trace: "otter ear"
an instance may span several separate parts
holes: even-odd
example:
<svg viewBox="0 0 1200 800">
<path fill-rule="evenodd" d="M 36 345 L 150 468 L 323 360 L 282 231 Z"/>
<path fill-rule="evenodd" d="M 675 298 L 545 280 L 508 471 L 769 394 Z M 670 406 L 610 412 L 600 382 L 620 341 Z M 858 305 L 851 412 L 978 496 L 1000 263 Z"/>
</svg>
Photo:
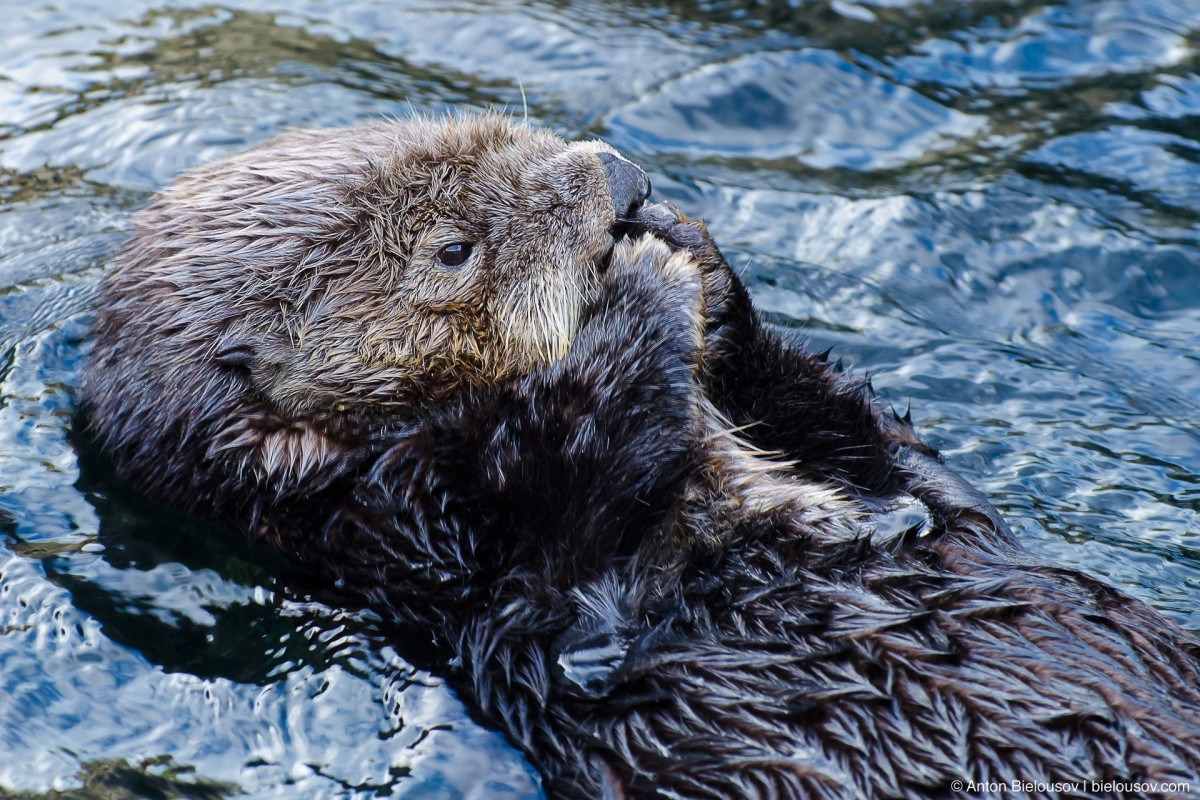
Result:
<svg viewBox="0 0 1200 800">
<path fill-rule="evenodd" d="M 289 341 L 281 334 L 266 334 L 258 336 L 234 336 L 227 339 L 218 346 L 213 357 L 213 363 L 228 370 L 233 371 L 251 382 L 256 389 L 268 394 L 285 368 L 291 348 Z"/>
<path fill-rule="evenodd" d="M 213 361 L 218 365 L 226 368 L 243 370 L 251 372 L 258 363 L 257 350 L 254 343 L 243 339 L 234 339 L 224 343 L 219 347 L 214 355 Z"/>
</svg>

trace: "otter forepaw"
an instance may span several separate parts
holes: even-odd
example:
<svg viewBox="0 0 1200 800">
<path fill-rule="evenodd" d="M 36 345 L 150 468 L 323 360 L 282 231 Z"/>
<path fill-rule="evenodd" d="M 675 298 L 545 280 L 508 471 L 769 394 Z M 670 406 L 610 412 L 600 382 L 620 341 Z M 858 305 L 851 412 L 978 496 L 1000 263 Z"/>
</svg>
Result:
<svg viewBox="0 0 1200 800">
<path fill-rule="evenodd" d="M 736 316 L 734 295 L 737 291 L 738 281 L 703 222 L 689 219 L 668 202 L 644 206 L 639 212 L 638 223 L 651 235 L 657 238 L 674 251 L 692 255 L 701 273 L 707 334 L 715 345 L 715 338 L 722 335 L 731 318 Z"/>
<path fill-rule="evenodd" d="M 642 235 L 621 240 L 615 247 L 608 272 L 609 280 L 647 270 L 658 271 L 699 273 L 693 257 L 689 259 L 688 254 L 678 253 L 663 240 L 653 235 Z M 673 261 L 679 262 L 668 268 L 667 264 Z M 681 259 L 675 259 L 680 255 L 685 257 Z"/>
<path fill-rule="evenodd" d="M 672 250 L 665 242 L 651 235 L 644 235 L 637 238 L 624 240 L 616 245 L 608 272 L 609 280 L 618 280 L 627 275 L 636 274 L 657 274 L 670 285 L 694 295 L 694 300 L 699 301 L 702 285 L 702 278 L 697 261 L 690 253 Z"/>
<path fill-rule="evenodd" d="M 674 251 L 666 243 L 652 235 L 644 235 L 637 238 L 624 240 L 616 246 L 607 275 L 607 282 L 616 289 L 618 284 L 626 284 L 620 291 L 629 290 L 629 281 L 644 287 L 660 298 L 663 305 L 672 312 L 685 314 L 689 326 L 695 331 L 698 345 L 702 340 L 705 324 L 704 283 L 698 261 L 687 251 Z"/>
<path fill-rule="evenodd" d="M 711 258 L 716 251 L 716 247 L 704 224 L 698 221 L 690 220 L 671 204 L 664 202 L 645 206 L 639 212 L 637 221 L 647 232 L 666 243 L 673 250 L 687 251 L 698 259 Z"/>
</svg>

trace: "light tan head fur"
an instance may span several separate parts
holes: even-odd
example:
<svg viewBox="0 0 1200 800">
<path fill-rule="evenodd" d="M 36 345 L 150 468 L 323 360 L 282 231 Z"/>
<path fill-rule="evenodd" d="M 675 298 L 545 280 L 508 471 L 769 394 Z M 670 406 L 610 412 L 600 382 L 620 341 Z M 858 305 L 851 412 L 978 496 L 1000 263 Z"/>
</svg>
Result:
<svg viewBox="0 0 1200 800">
<path fill-rule="evenodd" d="M 137 217 L 133 237 L 104 280 L 84 391 L 97 430 L 126 473 L 137 471 L 149 452 L 172 453 L 179 466 L 136 478 L 166 499 L 195 506 L 195 495 L 227 475 L 312 489 L 334 466 L 344 443 L 373 425 L 451 396 L 467 385 L 484 385 L 523 373 L 564 353 L 582 318 L 612 244 L 615 214 L 598 152 L 612 150 L 599 142 L 571 143 L 497 115 L 377 123 L 344 129 L 294 132 L 182 176 Z M 438 262 L 438 250 L 457 241 L 472 244 L 470 259 L 452 269 Z"/>
</svg>

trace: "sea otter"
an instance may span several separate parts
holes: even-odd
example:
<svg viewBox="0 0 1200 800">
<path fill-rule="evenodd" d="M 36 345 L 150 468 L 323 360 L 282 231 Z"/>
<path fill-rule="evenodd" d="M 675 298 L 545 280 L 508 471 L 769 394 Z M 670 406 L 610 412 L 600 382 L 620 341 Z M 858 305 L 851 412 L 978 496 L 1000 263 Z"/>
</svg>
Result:
<svg viewBox="0 0 1200 800">
<path fill-rule="evenodd" d="M 159 499 L 248 531 L 370 602 L 426 646 L 468 699 L 530 757 L 552 798 L 948 797 L 985 795 L 1008 783 L 1008 796 L 1062 794 L 1152 794 L 1130 782 L 1200 782 L 1200 642 L 1146 606 L 1077 571 L 1039 562 L 1021 549 L 992 506 L 946 467 L 905 421 L 881 411 L 867 386 L 763 322 L 704 227 L 649 199 L 643 172 L 601 142 L 572 143 L 493 114 L 293 133 L 181 176 L 138 217 L 132 238 L 103 280 L 82 394 L 93 426 L 119 471 Z"/>
</svg>

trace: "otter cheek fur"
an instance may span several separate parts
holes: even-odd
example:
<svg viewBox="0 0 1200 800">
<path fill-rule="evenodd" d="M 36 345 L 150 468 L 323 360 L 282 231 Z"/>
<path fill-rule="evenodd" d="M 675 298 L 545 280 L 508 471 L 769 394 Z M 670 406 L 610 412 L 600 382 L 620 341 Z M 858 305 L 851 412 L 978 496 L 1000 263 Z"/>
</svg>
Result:
<svg viewBox="0 0 1200 800">
<path fill-rule="evenodd" d="M 948 468 L 904 420 L 880 411 L 867 385 L 764 323 L 704 227 L 662 206 L 643 206 L 640 174 L 602 143 L 570 143 L 493 115 L 294 133 L 182 176 L 138 217 L 132 238 L 103 281 L 83 393 L 93 428 L 120 471 L 154 496 L 263 538 L 376 607 L 433 649 L 461 693 L 531 758 L 552 798 L 946 798 L 957 782 L 1069 782 L 1200 782 L 1200 642 L 1143 604 L 1077 571 L 1040 563 L 1022 549 L 994 508 Z M 633 237 L 612 240 L 634 212 Z"/>
</svg>

